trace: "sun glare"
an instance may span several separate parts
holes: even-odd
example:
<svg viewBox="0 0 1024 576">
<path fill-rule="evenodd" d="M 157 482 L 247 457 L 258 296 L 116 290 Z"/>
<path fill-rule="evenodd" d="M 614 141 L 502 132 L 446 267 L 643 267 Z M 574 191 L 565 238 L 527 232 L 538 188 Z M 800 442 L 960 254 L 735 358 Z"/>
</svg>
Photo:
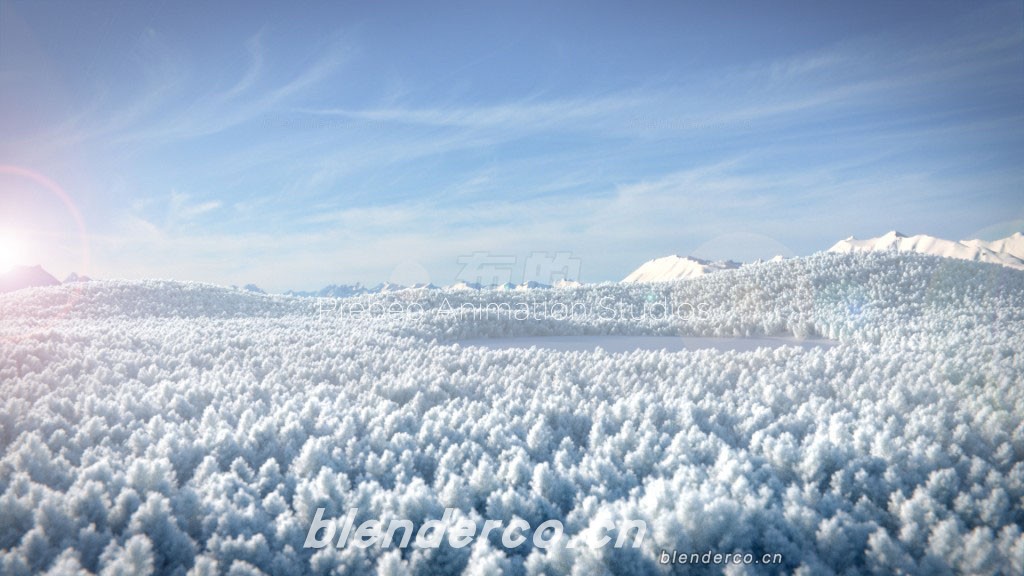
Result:
<svg viewBox="0 0 1024 576">
<path fill-rule="evenodd" d="M 15 266 L 21 263 L 21 254 L 20 245 L 16 238 L 9 234 L 0 234 L 0 273 L 6 272 Z"/>
</svg>

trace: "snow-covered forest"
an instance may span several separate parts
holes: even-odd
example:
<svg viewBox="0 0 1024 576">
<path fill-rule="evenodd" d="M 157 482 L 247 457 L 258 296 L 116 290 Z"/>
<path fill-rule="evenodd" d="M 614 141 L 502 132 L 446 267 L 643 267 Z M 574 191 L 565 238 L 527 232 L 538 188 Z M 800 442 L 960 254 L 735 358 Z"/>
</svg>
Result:
<svg viewBox="0 0 1024 576">
<path fill-rule="evenodd" d="M 362 295 L 340 300 L 272 296 L 208 285 L 157 281 L 98 281 L 0 294 L 0 574 L 411 574 L 914 573 L 1021 574 L 1024 563 L 1024 273 L 995 265 L 897 253 L 824 254 L 759 264 L 674 283 L 597 285 L 530 291 L 425 290 Z M 505 548 L 493 537 L 460 549 L 302 548 L 311 520 L 320 506 L 334 519 L 357 506 L 360 519 L 408 518 L 419 524 L 451 506 L 470 519 L 562 520 L 567 538 L 554 548 Z M 539 349 L 492 350 L 458 343 L 468 338 L 607 334 L 730 336 L 788 335 L 838 340 L 836 347 L 714 351 L 561 352 Z M 640 549 L 568 547 L 602 520 L 643 519 L 650 529 Z M 782 565 L 667 566 L 657 563 L 660 551 L 781 553 Z M 523 320 L 506 311 L 531 310 Z"/>
</svg>

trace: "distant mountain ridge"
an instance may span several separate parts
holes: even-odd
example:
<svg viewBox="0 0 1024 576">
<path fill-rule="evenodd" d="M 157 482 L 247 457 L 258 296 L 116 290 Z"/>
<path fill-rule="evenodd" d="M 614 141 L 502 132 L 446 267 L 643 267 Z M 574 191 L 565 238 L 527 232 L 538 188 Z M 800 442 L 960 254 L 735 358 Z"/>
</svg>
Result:
<svg viewBox="0 0 1024 576">
<path fill-rule="evenodd" d="M 409 286 L 388 282 L 378 284 L 372 287 L 367 287 L 359 283 L 347 285 L 347 284 L 329 285 L 317 291 L 300 291 L 290 290 L 283 293 L 287 296 L 331 298 L 343 298 L 367 294 L 391 293 L 421 290 L 520 290 L 543 289 L 551 288 L 552 286 L 534 281 L 530 281 L 519 284 L 506 283 L 485 286 L 474 282 L 461 281 L 454 284 L 443 287 L 430 283 L 424 284 L 416 284 Z M 560 282 L 554 287 L 566 287 L 580 283 L 570 284 Z"/>
<path fill-rule="evenodd" d="M 1024 270 L 1024 234 L 1017 232 L 1005 238 L 989 241 L 977 239 L 954 241 L 923 234 L 908 236 L 897 231 L 891 231 L 879 237 L 860 239 L 850 236 L 833 245 L 827 252 L 842 253 L 884 251 L 911 252 L 972 261 L 997 264 L 1019 270 Z M 391 293 L 415 290 L 507 290 L 566 289 L 582 286 L 580 282 L 573 280 L 560 280 L 551 285 L 530 280 L 519 284 L 508 283 L 491 285 L 462 281 L 443 287 L 432 284 L 416 284 L 409 286 L 386 282 L 369 287 L 360 284 L 333 284 L 316 291 L 286 291 L 283 295 L 302 297 L 342 298 L 367 294 Z M 623 283 L 660 282 L 696 278 L 718 272 L 737 269 L 745 265 L 731 260 L 711 261 L 689 256 L 671 255 L 647 261 L 623 279 Z M 0 276 L 0 293 L 38 286 L 54 286 L 63 284 L 39 265 L 16 267 Z M 88 276 L 70 273 L 63 283 L 87 282 L 91 280 Z M 266 293 L 255 284 L 246 284 L 241 290 L 256 293 Z M 769 262 L 780 261 L 783 257 L 774 257 Z"/>
<path fill-rule="evenodd" d="M 996 252 L 1007 254 L 1024 261 L 1024 234 L 1018 232 L 1006 238 L 990 242 L 986 242 L 981 240 L 969 240 L 962 242 L 967 245 L 983 247 Z"/>
<path fill-rule="evenodd" d="M 830 248 L 829 252 L 843 253 L 881 251 L 912 252 L 972 261 L 992 263 L 1016 269 L 1024 270 L 1024 235 L 1018 232 L 1006 238 L 990 242 L 979 240 L 953 241 L 922 234 L 908 236 L 896 231 L 891 231 L 882 236 L 860 240 L 851 236 L 838 242 Z"/>
<path fill-rule="evenodd" d="M 1006 238 L 993 241 L 974 240 L 952 241 L 923 234 L 908 236 L 896 231 L 892 231 L 882 236 L 860 240 L 851 236 L 836 243 L 827 251 L 838 253 L 884 251 L 911 252 L 973 261 L 999 264 L 1011 268 L 1024 270 L 1024 234 L 1018 232 Z M 647 261 L 623 279 L 625 283 L 644 282 L 661 282 L 695 278 L 709 274 L 738 268 L 744 265 L 731 260 L 714 262 L 690 256 L 671 255 Z M 781 261 L 782 257 L 778 256 L 768 261 L 773 262 Z"/>
</svg>

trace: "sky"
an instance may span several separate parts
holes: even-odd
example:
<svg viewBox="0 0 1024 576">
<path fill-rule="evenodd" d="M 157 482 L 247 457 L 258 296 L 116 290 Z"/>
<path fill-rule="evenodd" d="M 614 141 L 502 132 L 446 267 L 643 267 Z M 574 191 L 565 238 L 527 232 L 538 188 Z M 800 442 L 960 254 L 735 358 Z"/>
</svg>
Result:
<svg viewBox="0 0 1024 576">
<path fill-rule="evenodd" d="M 254 283 L 269 291 L 318 288 L 330 283 L 427 282 L 444 285 L 466 277 L 468 262 L 496 262 L 518 282 L 537 261 L 563 263 L 583 282 L 619 280 L 646 260 L 670 254 L 741 260 L 812 254 L 848 236 L 874 237 L 891 230 L 957 239 L 1002 237 L 1024 229 L 1024 12 L 1021 2 L 455 2 L 451 3 L 327 2 L 290 6 L 280 2 L 0 1 L 0 263 L 40 264 L 60 278 L 73 271 L 103 278 L 169 278 L 228 284 Z"/>
</svg>

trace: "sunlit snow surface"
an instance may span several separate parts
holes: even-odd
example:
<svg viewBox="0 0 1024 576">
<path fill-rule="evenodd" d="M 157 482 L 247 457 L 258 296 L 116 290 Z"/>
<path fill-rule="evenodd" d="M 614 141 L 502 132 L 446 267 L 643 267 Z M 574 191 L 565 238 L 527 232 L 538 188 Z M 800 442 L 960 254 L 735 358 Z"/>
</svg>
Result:
<svg viewBox="0 0 1024 576">
<path fill-rule="evenodd" d="M 689 570 L 657 565 L 659 551 L 782 553 L 783 566 L 711 566 L 704 572 L 1022 573 L 1024 565 L 1024 273 L 998 266 L 915 255 L 822 254 L 661 285 L 608 285 L 518 292 L 434 291 L 359 296 L 346 303 L 395 305 L 413 313 L 394 315 L 340 313 L 336 302 L 260 295 L 196 284 L 161 282 L 100 282 L 17 291 L 0 297 L 0 574 L 72 573 L 389 574 L 655 574 Z M 310 521 L 319 506 L 332 518 L 359 507 L 359 520 L 409 518 L 418 525 L 449 506 L 474 519 L 561 520 L 572 540 L 604 518 L 645 520 L 650 530 L 641 549 L 501 547 L 499 534 L 459 550 L 302 549 Z M 832 338 L 839 345 L 760 347 L 755 350 L 607 350 L 491 349 L 462 343 L 483 338 L 602 337 Z M 480 311 L 497 301 L 541 311 L 580 304 L 581 313 L 516 319 L 492 313 L 469 317 L 446 313 L 465 305 Z M 658 301 L 692 313 L 667 316 L 642 307 Z"/>
<path fill-rule="evenodd" d="M 664 351 L 699 350 L 701 349 L 750 351 L 760 348 L 776 348 L 782 346 L 797 346 L 804 348 L 836 345 L 834 341 L 820 339 L 802 340 L 784 337 L 719 337 L 585 335 L 583 336 L 553 336 L 469 339 L 458 342 L 464 346 L 476 346 L 495 349 L 515 349 L 515 348 L 568 351 L 603 350 L 614 353 L 630 352 L 635 350 Z"/>
</svg>

